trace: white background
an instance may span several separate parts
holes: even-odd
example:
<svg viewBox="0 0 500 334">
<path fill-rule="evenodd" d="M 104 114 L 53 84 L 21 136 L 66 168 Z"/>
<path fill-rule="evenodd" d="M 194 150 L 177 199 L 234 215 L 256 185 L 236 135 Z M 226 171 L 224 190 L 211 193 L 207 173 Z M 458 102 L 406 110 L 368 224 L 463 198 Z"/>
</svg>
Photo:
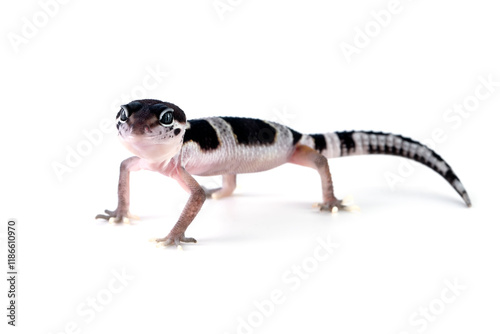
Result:
<svg viewBox="0 0 500 334">
<path fill-rule="evenodd" d="M 500 302 L 498 192 L 497 131 L 499 122 L 500 86 L 463 119 L 446 111 L 474 95 L 482 77 L 500 81 L 499 10 L 489 0 L 461 1 L 400 0 L 399 12 L 348 62 L 340 47 L 342 42 L 353 44 L 356 34 L 374 19 L 370 12 L 386 9 L 390 1 L 228 1 L 231 10 L 219 15 L 212 1 L 72 1 L 52 7 L 53 15 L 44 23 L 40 3 L 32 1 L 2 2 L 0 13 L 2 32 L 1 93 L 1 221 L 13 217 L 19 220 L 19 269 L 18 328 L 6 326 L 6 280 L 1 283 L 2 327 L 20 333 L 107 333 L 114 332 L 239 333 L 444 333 L 499 332 Z M 130 155 L 118 143 L 115 132 L 102 133 L 100 123 L 114 119 L 118 105 L 140 95 L 151 68 L 166 73 L 159 82 L 149 81 L 147 96 L 178 104 L 190 118 L 218 115 L 248 116 L 279 121 L 305 133 L 358 129 L 396 132 L 428 143 L 434 131 L 442 132 L 435 149 L 450 163 L 470 193 L 474 206 L 468 210 L 451 187 L 438 175 L 423 166 L 405 167 L 400 158 L 375 156 L 330 160 L 337 195 L 341 197 L 351 194 L 362 212 L 332 215 L 315 211 L 310 205 L 321 199 L 319 179 L 314 171 L 288 165 L 269 172 L 241 176 L 234 198 L 207 202 L 186 234 L 198 238 L 198 244 L 185 246 L 183 251 L 156 248 L 147 239 L 166 235 L 175 222 L 188 195 L 172 180 L 144 171 L 132 175 L 132 212 L 143 218 L 129 226 L 114 226 L 93 217 L 115 206 L 119 162 Z M 88 154 L 58 179 L 53 164 L 65 164 L 69 151 L 85 144 L 87 131 L 96 136 Z M 310 258 L 320 244 L 317 239 L 336 241 L 340 246 L 320 264 Z M 32 18 L 45 25 L 15 48 L 10 41 Z M 275 289 L 285 294 L 271 314 L 259 315 L 255 303 L 269 298 Z M 451 303 L 440 301 L 447 279 L 464 287 Z M 108 292 L 116 270 L 132 277 L 119 293 Z M 106 304 L 92 319 L 87 302 L 93 297 Z M 290 272 L 293 265 L 305 265 L 310 274 L 299 279 Z M 2 222 L 1 261 L 6 273 L 5 226 Z M 398 175 L 398 168 L 405 175 L 395 187 L 388 186 L 387 175 Z M 199 182 L 213 187 L 219 180 L 206 178 Z M 431 307 L 429 320 L 417 313 Z M 256 327 L 240 327 L 249 319 Z"/>
</svg>

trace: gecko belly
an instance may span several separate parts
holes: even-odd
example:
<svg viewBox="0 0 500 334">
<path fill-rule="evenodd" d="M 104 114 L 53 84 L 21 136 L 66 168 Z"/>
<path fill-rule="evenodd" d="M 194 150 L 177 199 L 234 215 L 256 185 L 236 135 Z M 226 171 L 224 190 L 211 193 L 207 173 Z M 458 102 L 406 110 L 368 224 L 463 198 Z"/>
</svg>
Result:
<svg viewBox="0 0 500 334">
<path fill-rule="evenodd" d="M 293 152 L 288 145 L 286 149 L 275 146 L 268 147 L 258 146 L 240 147 L 232 149 L 220 150 L 216 150 L 204 152 L 194 143 L 184 144 L 181 156 L 182 161 L 182 165 L 190 174 L 204 176 L 231 174 L 251 173 L 265 171 L 279 166 L 287 162 Z"/>
</svg>

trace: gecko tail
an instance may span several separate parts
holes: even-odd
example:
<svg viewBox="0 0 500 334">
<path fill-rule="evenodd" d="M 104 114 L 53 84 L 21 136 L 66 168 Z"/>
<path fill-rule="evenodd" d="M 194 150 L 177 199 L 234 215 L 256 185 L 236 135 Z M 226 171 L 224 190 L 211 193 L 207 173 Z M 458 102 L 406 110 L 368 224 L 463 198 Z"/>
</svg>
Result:
<svg viewBox="0 0 500 334">
<path fill-rule="evenodd" d="M 413 160 L 423 164 L 430 168 L 442 176 L 455 190 L 461 197 L 467 206 L 471 207 L 471 200 L 463 185 L 448 163 L 434 151 L 426 146 L 410 138 L 399 135 L 388 133 L 368 131 L 345 131 L 320 134 L 305 135 L 301 138 L 300 143 L 311 147 L 328 158 L 332 158 L 357 155 L 379 154 L 388 155 L 393 155 Z"/>
</svg>

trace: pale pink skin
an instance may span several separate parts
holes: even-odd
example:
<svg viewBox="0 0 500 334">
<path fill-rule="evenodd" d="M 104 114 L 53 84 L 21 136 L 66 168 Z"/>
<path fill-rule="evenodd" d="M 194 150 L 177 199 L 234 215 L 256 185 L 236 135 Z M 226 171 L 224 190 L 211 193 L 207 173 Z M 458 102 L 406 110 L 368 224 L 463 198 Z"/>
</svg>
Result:
<svg viewBox="0 0 500 334">
<path fill-rule="evenodd" d="M 174 179 L 191 195 L 177 222 L 169 234 L 163 238 L 157 239 L 157 242 L 163 242 L 178 245 L 182 242 L 196 242 L 195 238 L 186 238 L 184 232 L 197 214 L 206 198 L 205 191 L 183 167 L 178 164 L 178 157 L 182 147 L 182 141 L 185 124 L 175 122 L 174 128 L 181 128 L 181 133 L 171 138 L 166 130 L 159 125 L 143 134 L 134 133 L 128 124 L 124 124 L 120 127 L 119 136 L 120 140 L 125 147 L 136 155 L 121 162 L 118 190 L 118 208 L 113 211 L 106 210 L 106 215 L 99 215 L 95 218 L 112 219 L 115 223 L 134 218 L 130 215 L 129 208 L 130 201 L 129 176 L 131 171 L 146 170 L 155 171 Z"/>
<path fill-rule="evenodd" d="M 165 135 L 164 130 L 159 126 L 147 131 L 150 133 L 138 135 L 133 134 L 130 127 L 125 124 L 120 127 L 120 140 L 125 147 L 136 155 L 121 162 L 118 190 L 118 208 L 113 211 L 106 210 L 106 215 L 99 215 L 95 218 L 112 219 L 117 222 L 133 218 L 129 212 L 130 197 L 129 184 L 129 176 L 131 171 L 145 170 L 155 171 L 174 179 L 191 195 L 177 222 L 167 236 L 156 240 L 169 245 L 173 244 L 178 245 L 182 242 L 197 242 L 194 238 L 185 237 L 185 231 L 198 213 L 208 195 L 212 198 L 221 198 L 231 195 L 236 186 L 236 173 L 257 172 L 273 168 L 288 162 L 317 169 L 321 177 L 324 203 L 319 207 L 324 210 L 331 210 L 334 206 L 343 207 L 333 194 L 333 187 L 327 160 L 324 156 L 307 146 L 284 144 L 271 154 L 258 155 L 262 152 L 243 152 L 239 158 L 225 152 L 216 152 L 212 154 L 202 154 L 194 143 L 188 143 L 183 146 L 182 140 L 186 124 L 176 123 L 175 127 L 181 128 L 181 134 L 172 138 Z M 223 184 L 221 189 L 204 190 L 190 174 L 197 175 L 223 175 Z M 252 148 L 258 151 L 259 147 Z"/>
</svg>

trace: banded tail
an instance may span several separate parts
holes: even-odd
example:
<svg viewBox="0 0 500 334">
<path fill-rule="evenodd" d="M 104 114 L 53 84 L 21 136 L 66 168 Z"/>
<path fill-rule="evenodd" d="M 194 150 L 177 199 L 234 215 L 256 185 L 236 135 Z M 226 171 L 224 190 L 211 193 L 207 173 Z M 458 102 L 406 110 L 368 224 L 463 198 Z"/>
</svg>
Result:
<svg viewBox="0 0 500 334">
<path fill-rule="evenodd" d="M 423 164 L 430 168 L 442 176 L 454 188 L 464 201 L 467 206 L 471 207 L 471 201 L 462 183 L 449 165 L 444 159 L 431 149 L 424 145 L 412 139 L 398 135 L 387 133 L 367 131 L 345 131 L 322 134 L 305 135 L 300 139 L 300 143 L 311 147 L 328 158 L 331 158 L 356 155 L 379 154 L 393 155 L 407 158 Z"/>
</svg>

